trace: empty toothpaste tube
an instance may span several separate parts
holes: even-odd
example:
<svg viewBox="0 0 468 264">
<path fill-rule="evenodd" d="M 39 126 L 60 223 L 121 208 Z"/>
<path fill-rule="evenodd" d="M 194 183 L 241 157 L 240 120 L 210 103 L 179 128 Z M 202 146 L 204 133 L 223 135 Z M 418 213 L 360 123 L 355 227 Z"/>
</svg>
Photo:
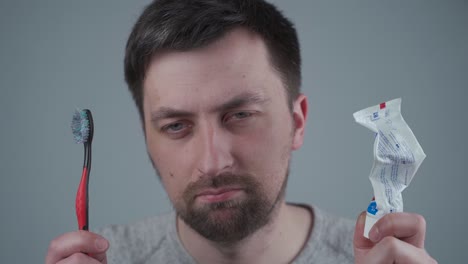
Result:
<svg viewBox="0 0 468 264">
<path fill-rule="evenodd" d="M 374 162 L 369 177 L 373 187 L 375 200 L 371 202 L 367 209 L 364 233 L 365 238 L 369 238 L 369 232 L 372 227 L 380 218 L 386 214 L 394 212 L 403 212 L 403 207 L 402 192 L 410 183 L 419 167 L 426 156 L 413 133 L 403 118 L 400 111 L 401 101 L 401 97 L 381 104 L 364 109 L 353 114 L 356 122 L 366 127 L 375 132 L 374 153 Z"/>
</svg>

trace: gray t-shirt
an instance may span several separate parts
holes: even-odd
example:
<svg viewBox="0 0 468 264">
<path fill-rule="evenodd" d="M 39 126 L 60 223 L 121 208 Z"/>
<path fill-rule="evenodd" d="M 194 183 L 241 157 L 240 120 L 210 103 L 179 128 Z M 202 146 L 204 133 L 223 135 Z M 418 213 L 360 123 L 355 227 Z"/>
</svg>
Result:
<svg viewBox="0 0 468 264">
<path fill-rule="evenodd" d="M 187 252 L 179 239 L 176 228 L 176 216 L 174 212 L 163 215 L 149 218 L 132 224 L 126 225 L 113 225 L 94 231 L 110 241 L 110 247 L 107 254 L 109 264 L 120 264 L 179 263 L 186 264 L 196 262 Z M 307 243 L 293 262 L 295 264 L 323 263 L 344 264 L 354 262 L 352 240 L 353 242 L 354 223 L 350 220 L 336 217 L 324 212 L 316 207 L 308 207 L 314 213 L 314 224 Z"/>
</svg>

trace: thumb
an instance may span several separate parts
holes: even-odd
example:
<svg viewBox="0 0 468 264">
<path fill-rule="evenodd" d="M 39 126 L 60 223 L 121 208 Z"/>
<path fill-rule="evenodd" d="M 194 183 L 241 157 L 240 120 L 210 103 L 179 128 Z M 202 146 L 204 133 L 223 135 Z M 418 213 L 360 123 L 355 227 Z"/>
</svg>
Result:
<svg viewBox="0 0 468 264">
<path fill-rule="evenodd" d="M 94 240 L 94 250 L 89 253 L 89 256 L 95 259 L 101 263 L 103 264 L 107 264 L 107 259 L 106 252 L 109 247 L 109 241 L 108 241 L 104 238 L 99 236 L 99 237 Z"/>
<path fill-rule="evenodd" d="M 95 244 L 94 245 L 96 249 L 95 253 L 90 253 L 89 256 L 97 260 L 101 263 L 103 264 L 107 264 L 107 257 L 106 252 L 109 247 L 109 243 L 106 239 L 102 238 L 99 238 L 95 240 Z"/>
<path fill-rule="evenodd" d="M 99 235 L 88 231 L 81 230 L 77 231 L 66 233 L 54 239 L 50 244 L 47 254 L 46 259 L 46 263 L 56 263 L 73 255 L 77 253 L 81 253 L 86 254 L 94 259 L 98 260 L 102 263 L 106 263 L 106 252 L 109 247 L 109 243 L 106 239 Z"/>
<path fill-rule="evenodd" d="M 355 259 L 355 263 L 360 263 L 361 261 L 367 253 L 375 244 L 371 241 L 368 239 L 364 237 L 364 227 L 365 223 L 366 213 L 364 210 L 363 212 L 361 212 L 357 219 L 355 229 L 353 242 L 354 248 Z"/>
</svg>

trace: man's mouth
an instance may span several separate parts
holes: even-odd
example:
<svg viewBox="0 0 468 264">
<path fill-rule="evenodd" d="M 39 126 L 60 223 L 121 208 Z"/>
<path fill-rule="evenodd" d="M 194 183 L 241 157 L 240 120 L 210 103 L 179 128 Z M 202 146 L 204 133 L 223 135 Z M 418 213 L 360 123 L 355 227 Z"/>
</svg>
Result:
<svg viewBox="0 0 468 264">
<path fill-rule="evenodd" d="M 197 193 L 196 199 L 200 200 L 201 202 L 208 203 L 222 202 L 225 201 L 230 200 L 236 197 L 241 194 L 242 190 L 241 188 L 223 188 L 219 189 L 208 189 L 203 191 L 198 194 Z"/>
</svg>

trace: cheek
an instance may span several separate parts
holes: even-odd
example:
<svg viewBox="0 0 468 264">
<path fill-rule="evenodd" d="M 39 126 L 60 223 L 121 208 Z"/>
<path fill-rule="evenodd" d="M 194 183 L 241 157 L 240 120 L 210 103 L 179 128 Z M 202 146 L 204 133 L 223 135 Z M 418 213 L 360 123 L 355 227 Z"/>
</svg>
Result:
<svg viewBox="0 0 468 264">
<path fill-rule="evenodd" d="M 187 157 L 188 153 L 182 149 L 182 150 L 162 140 L 152 140 L 150 135 L 147 140 L 148 151 L 157 169 L 163 185 L 171 201 L 173 202 L 180 197 L 185 188 L 190 181 L 191 172 L 187 163 L 190 159 Z"/>
<path fill-rule="evenodd" d="M 285 116 L 284 118 L 279 118 L 267 117 L 257 126 L 255 130 L 250 133 L 242 140 L 243 147 L 250 150 L 249 158 L 253 158 L 256 160 L 263 160 L 267 161 L 273 159 L 277 161 L 286 158 L 285 153 L 289 154 L 292 143 L 292 136 L 291 129 L 292 123 L 289 116 Z"/>
<path fill-rule="evenodd" d="M 272 177 L 280 181 L 285 175 L 289 160 L 292 144 L 291 129 L 291 125 L 286 126 L 285 122 L 271 121 L 267 120 L 264 125 L 260 127 L 253 133 L 252 133 L 238 141 L 236 145 L 239 162 L 243 168 L 253 171 L 261 177 L 267 177 L 270 179 L 261 179 L 268 183 Z"/>
</svg>

